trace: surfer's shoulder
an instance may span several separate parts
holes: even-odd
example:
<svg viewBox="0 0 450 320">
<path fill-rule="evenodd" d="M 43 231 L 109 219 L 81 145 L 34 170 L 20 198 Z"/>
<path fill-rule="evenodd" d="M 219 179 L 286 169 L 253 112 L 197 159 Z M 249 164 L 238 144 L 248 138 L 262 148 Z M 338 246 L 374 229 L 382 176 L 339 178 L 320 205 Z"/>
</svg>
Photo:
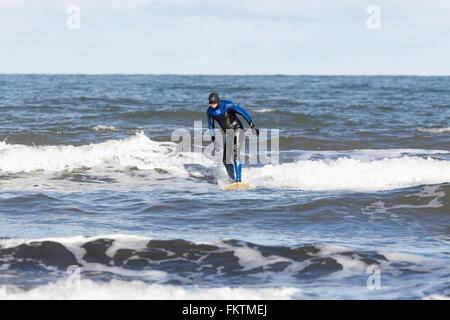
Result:
<svg viewBox="0 0 450 320">
<path fill-rule="evenodd" d="M 234 105 L 235 104 L 231 101 L 227 100 L 221 100 L 221 105 L 222 103 L 223 108 L 227 108 Z"/>
</svg>

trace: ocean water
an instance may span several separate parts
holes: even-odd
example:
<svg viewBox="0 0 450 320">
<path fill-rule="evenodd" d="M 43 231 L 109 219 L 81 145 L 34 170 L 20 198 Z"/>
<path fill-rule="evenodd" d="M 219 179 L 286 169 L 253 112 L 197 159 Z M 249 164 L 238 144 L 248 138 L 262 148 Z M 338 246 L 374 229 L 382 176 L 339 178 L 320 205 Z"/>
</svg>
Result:
<svg viewBox="0 0 450 320">
<path fill-rule="evenodd" d="M 449 298 L 450 290 L 450 77 L 332 76 L 275 76 L 79 75 L 0 75 L 0 298 L 203 299 L 411 299 Z M 206 117 L 207 97 L 212 90 L 246 109 L 259 129 L 279 130 L 279 150 L 243 150 L 243 179 L 253 187 L 250 191 L 230 192 L 221 191 L 227 180 L 220 153 L 181 152 L 179 143 L 170 138 L 177 128 L 194 133 L 194 121 L 202 121 L 203 133 L 208 136 Z M 192 150 L 210 151 L 211 143 L 206 140 L 199 144 L 192 142 Z M 271 147 L 276 136 L 259 137 Z M 250 163 L 250 159 L 269 159 L 269 163 Z"/>
</svg>

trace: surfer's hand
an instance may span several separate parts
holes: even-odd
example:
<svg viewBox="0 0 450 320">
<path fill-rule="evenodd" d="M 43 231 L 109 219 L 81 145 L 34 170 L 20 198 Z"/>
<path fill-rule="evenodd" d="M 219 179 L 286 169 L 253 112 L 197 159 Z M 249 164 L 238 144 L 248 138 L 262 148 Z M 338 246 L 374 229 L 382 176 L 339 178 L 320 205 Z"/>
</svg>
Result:
<svg viewBox="0 0 450 320">
<path fill-rule="evenodd" d="M 255 135 L 258 136 L 259 136 L 259 128 L 258 130 L 252 121 L 250 124 L 250 127 Z"/>
<path fill-rule="evenodd" d="M 213 144 L 213 149 L 215 153 L 216 149 L 215 136 L 211 136 L 211 140 Z"/>
</svg>

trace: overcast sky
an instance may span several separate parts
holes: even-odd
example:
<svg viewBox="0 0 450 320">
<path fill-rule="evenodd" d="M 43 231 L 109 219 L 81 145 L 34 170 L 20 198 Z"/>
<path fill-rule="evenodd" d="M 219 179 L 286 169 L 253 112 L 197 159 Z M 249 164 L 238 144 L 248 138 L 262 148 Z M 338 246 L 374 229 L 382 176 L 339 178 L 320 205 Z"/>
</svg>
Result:
<svg viewBox="0 0 450 320">
<path fill-rule="evenodd" d="M 203 74 L 385 74 L 450 75 L 450 0 L 444 0 L 267 0 L 29 0 L 0 0 L 0 73 L 140 73 Z M 80 28 L 70 30 L 67 25 L 76 26 L 73 12 L 67 13 L 71 4 L 80 8 Z M 375 4 L 380 10 L 379 20 L 374 12 L 368 13 L 367 8 Z M 380 29 L 368 29 L 367 20 L 372 28 L 375 20 L 380 22 Z"/>
</svg>

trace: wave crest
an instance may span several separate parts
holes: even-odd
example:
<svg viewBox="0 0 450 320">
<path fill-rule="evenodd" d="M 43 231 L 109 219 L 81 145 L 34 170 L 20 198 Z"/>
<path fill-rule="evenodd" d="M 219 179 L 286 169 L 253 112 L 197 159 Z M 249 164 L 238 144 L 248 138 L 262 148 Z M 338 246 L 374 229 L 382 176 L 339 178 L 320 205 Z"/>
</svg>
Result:
<svg viewBox="0 0 450 320">
<path fill-rule="evenodd" d="M 404 156 L 397 158 L 388 158 L 370 161 L 363 161 L 352 158 L 341 158 L 334 160 L 300 160 L 296 162 L 272 165 L 272 163 L 261 168 L 251 168 L 245 169 L 243 176 L 248 183 L 255 187 L 285 189 L 296 189 L 316 191 L 325 190 L 338 190 L 375 191 L 409 187 L 425 184 L 436 184 L 450 182 L 450 161 L 439 160 L 430 158 L 426 159 L 414 156 Z"/>
</svg>

